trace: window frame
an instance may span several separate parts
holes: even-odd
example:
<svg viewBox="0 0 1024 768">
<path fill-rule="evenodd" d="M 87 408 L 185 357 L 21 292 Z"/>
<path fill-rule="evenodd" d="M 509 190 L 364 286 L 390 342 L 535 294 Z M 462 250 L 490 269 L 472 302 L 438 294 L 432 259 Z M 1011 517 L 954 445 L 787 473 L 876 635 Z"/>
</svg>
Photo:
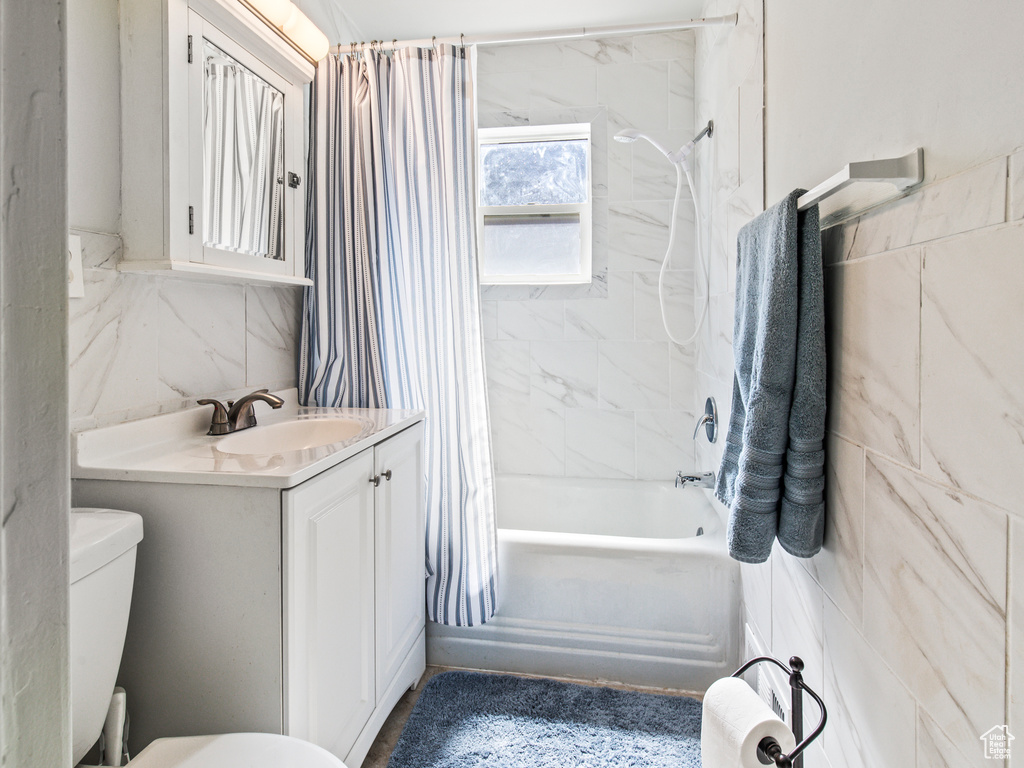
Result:
<svg viewBox="0 0 1024 768">
<path fill-rule="evenodd" d="M 592 283 L 593 207 L 593 144 L 590 122 L 584 123 L 545 125 L 527 125 L 477 129 L 477 224 L 479 273 L 481 285 L 579 285 Z M 483 144 L 537 143 L 546 141 L 577 140 L 586 140 L 587 151 L 586 174 L 586 202 L 570 204 L 541 204 L 486 206 L 482 205 L 483 187 Z M 484 233 L 485 217 L 492 216 L 532 219 L 553 215 L 577 214 L 579 218 L 580 238 L 580 268 L 577 272 L 549 274 L 529 273 L 511 274 L 484 274 Z"/>
</svg>

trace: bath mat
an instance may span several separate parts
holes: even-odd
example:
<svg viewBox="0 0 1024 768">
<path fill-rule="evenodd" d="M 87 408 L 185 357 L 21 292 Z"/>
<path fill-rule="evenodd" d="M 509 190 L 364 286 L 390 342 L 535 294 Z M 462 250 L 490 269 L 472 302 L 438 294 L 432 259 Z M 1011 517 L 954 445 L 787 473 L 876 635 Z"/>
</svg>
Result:
<svg viewBox="0 0 1024 768">
<path fill-rule="evenodd" d="M 389 759 L 389 768 L 700 768 L 701 703 L 693 698 L 626 691 L 546 680 L 493 674 L 454 671 L 437 674 L 425 686 Z"/>
</svg>

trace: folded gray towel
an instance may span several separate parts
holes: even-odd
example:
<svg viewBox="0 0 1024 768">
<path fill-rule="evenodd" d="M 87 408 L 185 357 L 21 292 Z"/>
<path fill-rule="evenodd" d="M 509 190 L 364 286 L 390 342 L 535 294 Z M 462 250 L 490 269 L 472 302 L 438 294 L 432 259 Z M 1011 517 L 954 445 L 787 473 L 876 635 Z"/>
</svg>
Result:
<svg viewBox="0 0 1024 768">
<path fill-rule="evenodd" d="M 743 562 L 764 562 L 769 557 L 777 531 L 787 551 L 808 557 L 820 549 L 823 506 L 824 363 L 823 296 L 820 238 L 817 208 L 799 215 L 796 201 L 803 190 L 798 190 L 742 228 L 738 240 L 736 300 L 733 341 L 735 362 L 731 418 L 715 494 L 731 511 L 728 529 L 729 554 Z"/>
<path fill-rule="evenodd" d="M 789 439 L 777 536 L 784 549 L 797 557 L 811 557 L 821 549 L 824 529 L 824 453 L 823 444 L 826 410 L 826 356 L 825 343 L 823 270 L 818 207 L 814 206 L 798 215 L 799 246 L 798 251 L 799 280 L 797 345 L 794 391 L 789 417 Z"/>
</svg>

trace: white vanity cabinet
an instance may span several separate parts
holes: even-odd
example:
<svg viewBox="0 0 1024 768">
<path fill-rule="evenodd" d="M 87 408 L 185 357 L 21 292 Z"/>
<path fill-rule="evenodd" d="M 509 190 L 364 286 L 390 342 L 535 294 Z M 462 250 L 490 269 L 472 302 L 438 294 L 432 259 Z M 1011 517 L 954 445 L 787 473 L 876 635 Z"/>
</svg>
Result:
<svg viewBox="0 0 1024 768">
<path fill-rule="evenodd" d="M 157 737 L 245 731 L 284 733 L 313 741 L 358 768 L 389 712 L 425 669 L 424 521 L 423 424 L 419 416 L 396 420 L 381 436 L 366 438 L 368 446 L 301 482 L 272 478 L 273 464 L 252 480 L 210 474 L 161 482 L 157 472 L 133 481 L 131 471 L 79 471 L 73 483 L 73 504 L 133 510 L 143 516 L 144 537 L 139 547 L 131 617 L 118 684 L 126 687 L 132 724 L 130 746 L 134 752 Z M 200 452 L 199 448 L 183 451 L 183 462 Z"/>
<path fill-rule="evenodd" d="M 122 226 L 124 253 L 118 269 L 182 275 L 215 280 L 311 285 L 304 275 L 305 159 L 303 121 L 303 87 L 314 75 L 314 64 L 238 0 L 121 0 Z"/>
<path fill-rule="evenodd" d="M 387 715 L 407 688 L 410 675 L 422 673 L 425 617 L 424 576 L 422 426 L 417 425 L 283 494 L 285 577 L 285 617 L 287 654 L 285 732 L 323 746 L 352 765 L 359 765 Z"/>
</svg>

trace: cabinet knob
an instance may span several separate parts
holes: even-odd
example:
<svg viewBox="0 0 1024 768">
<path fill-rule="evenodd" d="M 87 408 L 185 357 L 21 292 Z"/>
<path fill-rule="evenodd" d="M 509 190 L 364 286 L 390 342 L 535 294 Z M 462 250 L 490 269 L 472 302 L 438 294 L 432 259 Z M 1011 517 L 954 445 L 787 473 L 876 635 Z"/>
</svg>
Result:
<svg viewBox="0 0 1024 768">
<path fill-rule="evenodd" d="M 381 475 L 375 475 L 369 479 L 369 482 L 375 486 L 373 487 L 379 487 L 381 480 Z"/>
<path fill-rule="evenodd" d="M 392 471 L 389 469 L 383 473 L 383 477 L 389 482 L 392 478 Z"/>
</svg>

